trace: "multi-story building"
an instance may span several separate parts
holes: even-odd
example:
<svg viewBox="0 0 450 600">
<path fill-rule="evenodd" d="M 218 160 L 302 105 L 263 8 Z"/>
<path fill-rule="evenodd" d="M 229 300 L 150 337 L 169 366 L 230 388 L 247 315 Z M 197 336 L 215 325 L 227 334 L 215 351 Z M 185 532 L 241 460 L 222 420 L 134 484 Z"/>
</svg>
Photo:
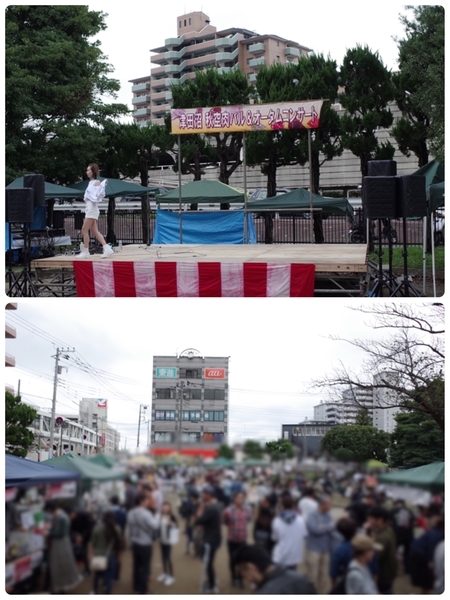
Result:
<svg viewBox="0 0 450 600">
<path fill-rule="evenodd" d="M 238 69 L 246 74 L 250 83 L 255 83 L 257 71 L 261 66 L 268 66 L 274 63 L 287 64 L 298 60 L 301 55 L 308 55 L 310 49 L 275 35 L 260 35 L 246 29 L 232 28 L 220 31 L 211 25 L 209 17 L 202 12 L 191 12 L 177 18 L 177 35 L 166 39 L 163 45 L 150 50 L 155 53 L 151 58 L 151 63 L 155 65 L 146 76 L 131 80 L 133 97 L 132 104 L 135 109 L 133 116 L 136 123 L 143 125 L 149 122 L 156 124 L 163 124 L 165 114 L 170 110 L 172 99 L 171 86 L 183 84 L 187 80 L 195 78 L 195 70 L 216 67 L 220 73 Z"/>
<path fill-rule="evenodd" d="M 291 441 L 298 451 L 302 458 L 317 456 L 320 452 L 321 448 L 321 441 L 324 435 L 336 424 L 326 420 L 318 420 L 306 420 L 300 423 L 292 424 L 282 424 L 281 435 L 283 439 Z"/>
<path fill-rule="evenodd" d="M 175 356 L 154 356 L 153 361 L 153 380 L 151 418 L 151 450 L 153 454 L 175 452 L 214 456 L 219 444 L 227 442 L 228 437 L 229 357 L 205 357 L 197 350 L 190 348 Z"/>
<path fill-rule="evenodd" d="M 5 323 L 5 339 L 16 339 L 16 329 L 9 324 Z M 15 367 L 15 357 L 9 354 L 5 353 L 5 367 Z M 6 310 L 17 310 L 17 303 L 8 302 L 6 305 Z"/>
<path fill-rule="evenodd" d="M 107 421 L 108 400 L 103 398 L 82 398 L 80 405 L 79 418 L 75 417 L 66 417 L 87 427 L 94 429 L 99 435 L 99 442 L 98 451 L 104 453 L 111 453 L 119 451 L 120 437 L 119 432 L 110 426 Z"/>
<path fill-rule="evenodd" d="M 375 387 L 373 395 L 373 425 L 379 429 L 392 434 L 396 426 L 395 415 L 402 409 L 399 406 L 399 395 L 396 391 L 386 388 L 379 388 Z M 382 384 L 385 381 L 394 384 L 399 375 L 391 372 L 384 372 L 374 376 L 374 385 Z"/>
</svg>

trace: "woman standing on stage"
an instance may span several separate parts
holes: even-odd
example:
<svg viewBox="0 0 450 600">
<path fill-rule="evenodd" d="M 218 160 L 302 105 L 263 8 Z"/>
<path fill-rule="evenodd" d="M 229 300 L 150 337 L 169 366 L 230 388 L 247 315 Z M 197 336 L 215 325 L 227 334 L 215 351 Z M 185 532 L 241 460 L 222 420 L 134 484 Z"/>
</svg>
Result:
<svg viewBox="0 0 450 600">
<path fill-rule="evenodd" d="M 81 258 L 87 258 L 90 256 L 89 249 L 89 243 L 90 237 L 89 232 L 90 230 L 103 247 L 103 257 L 107 257 L 113 254 L 114 252 L 110 245 L 107 244 L 103 236 L 98 229 L 99 207 L 99 203 L 105 196 L 105 188 L 107 184 L 106 178 L 100 182 L 97 178 L 99 171 L 98 164 L 92 163 L 88 165 L 86 173 L 89 179 L 89 183 L 84 196 L 84 200 L 86 204 L 85 218 L 82 227 L 83 247 L 78 257 Z"/>
</svg>

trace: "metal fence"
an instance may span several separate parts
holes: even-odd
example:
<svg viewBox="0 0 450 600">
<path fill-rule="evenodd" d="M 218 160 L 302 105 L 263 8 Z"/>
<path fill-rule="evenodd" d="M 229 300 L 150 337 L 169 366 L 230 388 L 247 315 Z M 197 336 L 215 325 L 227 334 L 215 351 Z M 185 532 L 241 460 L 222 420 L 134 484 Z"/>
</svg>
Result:
<svg viewBox="0 0 450 600">
<path fill-rule="evenodd" d="M 311 222 L 308 214 L 297 214 L 289 213 L 284 215 L 280 213 L 270 213 L 272 218 L 272 238 L 274 244 L 288 244 L 311 243 Z M 122 240 L 123 244 L 133 244 L 144 243 L 141 214 L 140 210 L 115 210 L 114 221 L 114 232 L 117 240 Z M 352 221 L 347 217 L 330 215 L 322 220 L 324 243 L 333 244 L 352 243 L 352 237 L 349 232 L 350 226 L 359 222 L 359 214 Z M 54 226 L 65 230 L 65 234 L 71 237 L 74 243 L 81 241 L 81 230 L 83 218 L 83 213 L 71 211 L 58 211 Z M 411 245 L 422 245 L 423 239 L 423 227 L 422 220 L 406 220 L 406 244 Z M 253 218 L 258 244 L 266 243 L 267 228 L 265 215 L 255 214 Z M 390 226 L 394 231 L 393 246 L 402 246 L 404 237 L 403 226 L 403 220 L 390 220 Z M 376 220 L 372 224 L 372 234 L 377 241 L 381 231 L 383 235 L 384 222 Z M 107 231 L 106 213 L 101 211 L 99 219 L 99 229 L 104 235 Z M 150 242 L 153 238 L 157 212 L 152 211 L 149 220 Z M 387 245 L 388 241 L 386 237 L 382 235 L 382 242 Z M 366 239 L 360 239 L 359 243 L 364 243 Z"/>
</svg>

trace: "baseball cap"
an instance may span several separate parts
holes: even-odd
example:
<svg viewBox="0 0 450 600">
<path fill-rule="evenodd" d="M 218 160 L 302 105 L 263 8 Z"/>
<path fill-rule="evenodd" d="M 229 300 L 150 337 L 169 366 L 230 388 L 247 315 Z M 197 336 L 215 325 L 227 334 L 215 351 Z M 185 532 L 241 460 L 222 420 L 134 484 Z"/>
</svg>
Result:
<svg viewBox="0 0 450 600">
<path fill-rule="evenodd" d="M 366 535 L 362 534 L 357 534 L 352 538 L 351 543 L 354 549 L 358 551 L 374 550 L 381 551 L 383 547 L 375 542 L 372 538 Z"/>
</svg>

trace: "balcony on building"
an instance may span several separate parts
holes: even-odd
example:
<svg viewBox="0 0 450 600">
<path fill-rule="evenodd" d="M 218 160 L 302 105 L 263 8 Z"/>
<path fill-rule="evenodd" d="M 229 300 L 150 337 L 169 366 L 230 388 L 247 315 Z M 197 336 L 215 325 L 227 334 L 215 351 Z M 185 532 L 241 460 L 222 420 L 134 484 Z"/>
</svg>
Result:
<svg viewBox="0 0 450 600">
<path fill-rule="evenodd" d="M 265 44 L 262 42 L 258 42 L 260 43 L 251 44 L 248 49 L 248 50 L 250 53 L 255 54 L 264 53 L 265 51 Z"/>
<path fill-rule="evenodd" d="M 218 63 L 233 62 L 235 61 L 239 53 L 239 49 L 238 48 L 232 52 L 218 52 L 215 54 L 215 58 L 216 64 Z M 220 65 L 223 66 L 225 65 Z"/>
<path fill-rule="evenodd" d="M 156 79 L 152 77 L 151 86 L 151 88 L 152 92 L 163 89 L 167 87 L 167 79 L 163 77 L 161 78 Z"/>
<path fill-rule="evenodd" d="M 191 59 L 187 60 L 187 66 L 192 69 L 194 69 L 198 67 L 215 66 L 215 54 L 204 54 L 206 55 L 196 57 Z"/>
<path fill-rule="evenodd" d="M 6 353 L 5 354 L 5 367 L 15 367 L 15 357 Z"/>
<path fill-rule="evenodd" d="M 173 96 L 171 91 L 168 91 L 164 93 L 164 98 L 168 103 L 172 101 L 173 97 Z"/>
<path fill-rule="evenodd" d="M 149 115 L 150 115 L 150 110 L 147 106 L 146 108 L 141 108 L 133 112 L 133 117 L 137 118 L 139 117 L 143 117 Z"/>
<path fill-rule="evenodd" d="M 285 55 L 286 57 L 299 58 L 300 56 L 300 50 L 296 48 L 290 47 L 286 47 L 285 50 Z"/>
<path fill-rule="evenodd" d="M 264 57 L 260 57 L 260 58 L 251 59 L 248 64 L 249 64 L 249 67 L 254 68 L 256 68 L 255 69 L 260 67 L 265 66 L 265 59 Z"/>
<path fill-rule="evenodd" d="M 176 51 L 172 50 L 165 53 L 165 57 L 166 61 L 180 60 L 185 55 L 186 51 L 186 47 L 185 47 L 178 51 Z"/>
<path fill-rule="evenodd" d="M 239 37 L 237 33 L 236 34 L 230 37 L 220 38 L 215 39 L 215 44 L 216 48 L 223 48 L 235 46 L 237 44 Z"/>
<path fill-rule="evenodd" d="M 8 339 L 15 339 L 17 336 L 16 329 L 10 325 L 9 324 L 5 324 L 5 338 Z"/>
<path fill-rule="evenodd" d="M 182 45 L 184 42 L 184 37 L 183 35 L 179 37 L 171 37 L 166 39 L 165 41 L 165 45 L 167 48 L 171 48 Z"/>
<path fill-rule="evenodd" d="M 153 105 L 164 100 L 165 100 L 167 92 L 166 90 L 162 90 L 152 94 L 151 99 Z"/>
<path fill-rule="evenodd" d="M 217 67 L 217 70 L 219 74 L 228 73 L 233 72 L 239 70 L 239 66 L 236 62 L 236 64 L 232 66 L 227 66 Z"/>
<path fill-rule="evenodd" d="M 150 90 L 150 82 L 147 82 L 138 84 L 132 86 L 132 93 L 142 93 Z"/>
<path fill-rule="evenodd" d="M 135 106 L 139 106 L 144 104 L 148 104 L 150 101 L 150 96 L 148 95 L 142 95 L 144 96 L 139 96 L 132 99 L 132 105 Z"/>
<path fill-rule="evenodd" d="M 183 64 L 178 64 L 174 64 L 166 65 L 165 69 L 165 73 L 169 75 L 170 74 L 176 73 L 180 73 L 183 69 L 183 65 L 184 63 L 184 66 L 186 61 L 184 61 Z"/>
<path fill-rule="evenodd" d="M 255 73 L 250 73 L 248 76 L 248 78 L 251 83 L 255 83 L 257 79 L 257 74 Z"/>
</svg>

